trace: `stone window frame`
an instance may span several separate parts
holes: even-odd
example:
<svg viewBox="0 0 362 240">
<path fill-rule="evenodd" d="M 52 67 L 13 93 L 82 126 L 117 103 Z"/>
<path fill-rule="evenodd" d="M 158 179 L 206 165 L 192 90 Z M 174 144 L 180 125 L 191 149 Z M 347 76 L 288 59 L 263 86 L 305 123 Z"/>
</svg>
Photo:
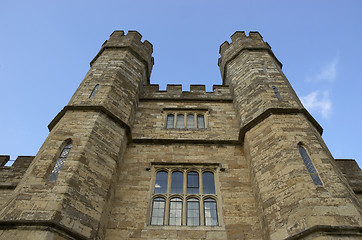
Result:
<svg viewBox="0 0 362 240">
<path fill-rule="evenodd" d="M 147 169 L 152 172 L 152 176 L 150 188 L 149 206 L 146 225 L 153 228 L 159 228 L 157 227 L 176 229 L 198 228 L 202 229 L 206 228 L 219 229 L 223 228 L 222 209 L 222 204 L 219 180 L 219 173 L 224 170 L 219 163 L 204 163 L 200 164 L 182 163 L 173 164 L 167 163 L 151 163 L 151 166 Z M 187 225 L 187 199 L 196 198 L 199 202 L 199 218 L 200 224 L 197 226 Z M 182 200 L 182 216 L 181 225 L 169 225 L 170 211 L 170 203 L 173 198 L 178 198 Z M 151 225 L 152 218 L 153 204 L 155 198 L 163 198 L 165 201 L 165 205 L 163 225 Z M 205 225 L 205 216 L 204 201 L 207 199 L 213 199 L 216 203 L 218 225 Z M 198 173 L 199 181 L 199 194 L 187 194 L 187 173 L 196 171 Z M 183 175 L 183 193 L 171 193 L 171 180 L 172 172 L 182 171 Z M 203 185 L 202 180 L 204 172 L 212 172 L 214 176 L 215 194 L 203 194 Z M 161 171 L 165 171 L 168 173 L 167 178 L 167 189 L 166 193 L 156 193 L 154 192 L 156 180 L 156 174 Z"/>
<path fill-rule="evenodd" d="M 206 108 L 164 108 L 162 112 L 163 112 L 164 121 L 164 129 L 169 130 L 204 130 L 209 128 L 209 124 L 208 123 L 210 111 Z M 189 115 L 193 115 L 194 117 L 194 127 L 192 128 L 187 127 L 187 116 Z M 183 115 L 183 127 L 177 127 L 177 116 L 179 115 Z M 167 127 L 168 116 L 171 116 L 169 115 L 173 115 L 174 119 L 173 127 Z M 198 116 L 203 116 L 204 122 L 204 127 L 199 129 L 198 125 Z"/>
<path fill-rule="evenodd" d="M 57 180 L 61 170 L 65 162 L 68 157 L 73 146 L 73 141 L 70 139 L 66 139 L 62 144 L 61 150 L 59 156 L 55 162 L 51 172 L 48 178 L 48 182 L 54 182 Z"/>
<path fill-rule="evenodd" d="M 324 185 L 319 173 L 312 160 L 310 156 L 309 150 L 307 146 L 301 142 L 300 141 L 297 145 L 298 150 L 299 154 L 303 161 L 304 165 L 306 168 L 315 186 L 322 186 Z M 301 148 L 304 149 L 305 153 L 305 155 L 302 154 L 300 150 Z"/>
</svg>

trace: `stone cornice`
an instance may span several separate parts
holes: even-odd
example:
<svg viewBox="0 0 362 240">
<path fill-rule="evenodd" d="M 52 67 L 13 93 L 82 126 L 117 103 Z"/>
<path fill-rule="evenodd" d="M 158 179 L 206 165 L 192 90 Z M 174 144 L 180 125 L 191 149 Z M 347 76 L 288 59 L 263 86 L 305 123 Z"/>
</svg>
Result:
<svg viewBox="0 0 362 240">
<path fill-rule="evenodd" d="M 21 228 L 25 228 L 30 230 L 34 230 L 49 231 L 57 233 L 67 239 L 81 240 L 85 240 L 90 239 L 80 234 L 72 229 L 66 227 L 60 224 L 59 222 L 51 220 L 0 220 L 0 230 L 16 229 Z"/>
<path fill-rule="evenodd" d="M 356 226 L 341 226 L 321 225 L 316 225 L 314 226 L 309 228 L 301 232 L 284 239 L 285 240 L 292 240 L 303 239 L 308 235 L 316 233 L 321 232 L 325 233 L 329 235 L 348 236 L 362 236 L 362 227 Z"/>
<path fill-rule="evenodd" d="M 131 136 L 131 130 L 130 126 L 123 121 L 118 117 L 111 112 L 106 108 L 104 106 L 98 105 L 91 106 L 87 105 L 83 106 L 82 105 L 78 106 L 67 105 L 62 109 L 50 123 L 48 126 L 49 131 L 51 131 L 54 127 L 60 120 L 65 114 L 68 110 L 73 111 L 92 111 L 101 112 L 106 115 L 115 122 L 123 128 L 125 129 L 128 140 L 130 142 L 132 137 Z"/>
<path fill-rule="evenodd" d="M 246 132 L 248 131 L 268 117 L 274 114 L 279 115 L 288 114 L 286 115 L 293 114 L 303 114 L 311 123 L 322 136 L 323 130 L 323 129 L 319 124 L 311 115 L 306 109 L 290 108 L 269 108 L 262 113 L 258 116 L 242 127 L 240 128 L 239 135 L 239 139 L 242 144 L 243 144 Z"/>
</svg>

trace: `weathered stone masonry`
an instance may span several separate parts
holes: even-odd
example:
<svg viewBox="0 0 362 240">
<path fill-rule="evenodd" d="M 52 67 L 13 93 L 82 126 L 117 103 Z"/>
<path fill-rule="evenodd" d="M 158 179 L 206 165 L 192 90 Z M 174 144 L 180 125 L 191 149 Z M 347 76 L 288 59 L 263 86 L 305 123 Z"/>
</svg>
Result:
<svg viewBox="0 0 362 240">
<path fill-rule="evenodd" d="M 157 85 L 150 84 L 150 76 L 153 64 L 152 45 L 147 41 L 141 42 L 141 34 L 133 32 L 114 31 L 91 63 L 91 68 L 70 101 L 49 125 L 50 133 L 35 157 L 18 157 L 12 167 L 4 167 L 10 157 L 0 155 L 0 239 L 222 239 L 357 239 L 362 237 L 361 207 L 362 191 L 362 173 L 355 161 L 344 159 L 334 160 L 322 138 L 322 128 L 304 108 L 281 69 L 281 64 L 258 32 L 250 32 L 247 37 L 244 32 L 237 32 L 231 36 L 232 43 L 225 42 L 220 47 L 219 65 L 224 85 L 214 86 L 213 92 L 206 92 L 203 85 L 191 85 L 188 92 L 182 91 L 182 85 L 168 85 L 166 91 L 160 91 Z M 215 186 L 217 190 L 217 202 L 218 224 L 214 226 L 185 226 L 151 225 L 152 195 L 155 183 L 154 167 L 159 165 L 185 167 L 202 166 L 215 168 Z M 203 114 L 206 128 L 166 128 L 167 114 L 176 112 L 192 112 Z M 305 148 L 323 184 L 315 186 L 298 149 L 299 145 Z M 73 143 L 69 153 L 55 181 L 47 180 L 67 142 Z M 97 91 L 90 97 L 97 84 Z"/>
</svg>

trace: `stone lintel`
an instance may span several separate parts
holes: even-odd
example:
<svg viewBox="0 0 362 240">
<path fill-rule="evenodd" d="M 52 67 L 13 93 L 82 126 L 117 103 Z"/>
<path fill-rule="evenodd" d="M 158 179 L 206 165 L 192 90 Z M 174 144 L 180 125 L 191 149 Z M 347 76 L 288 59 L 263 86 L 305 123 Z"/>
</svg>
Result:
<svg viewBox="0 0 362 240">
<path fill-rule="evenodd" d="M 132 139 L 133 144 L 134 143 L 143 144 L 158 144 L 162 145 L 181 144 L 208 144 L 213 145 L 217 144 L 228 145 L 240 145 L 240 142 L 237 140 L 216 140 L 196 139 L 153 139 L 155 138 L 142 139 L 138 138 L 140 139 Z"/>
<path fill-rule="evenodd" d="M 323 132 L 323 129 L 319 124 L 311 115 L 306 109 L 288 108 L 269 108 L 262 113 L 258 116 L 242 127 L 240 128 L 239 135 L 239 141 L 243 144 L 246 132 L 247 132 L 255 126 L 260 123 L 265 119 L 274 114 L 278 115 L 302 114 L 305 115 L 308 120 L 309 120 L 319 133 L 321 136 Z"/>
</svg>

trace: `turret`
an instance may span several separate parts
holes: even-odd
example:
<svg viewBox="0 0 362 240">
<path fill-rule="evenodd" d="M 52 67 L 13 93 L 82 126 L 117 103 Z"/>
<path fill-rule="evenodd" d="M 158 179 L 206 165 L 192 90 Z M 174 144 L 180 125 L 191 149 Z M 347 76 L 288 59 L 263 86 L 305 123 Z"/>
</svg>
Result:
<svg viewBox="0 0 362 240">
<path fill-rule="evenodd" d="M 2 232 L 1 239 L 10 238 L 15 227 L 18 239 L 103 239 L 111 202 L 113 197 L 115 185 L 119 172 L 118 168 L 127 144 L 130 139 L 132 127 L 138 103 L 139 94 L 144 84 L 148 84 L 153 63 L 152 52 L 152 45 L 147 41 L 141 42 L 141 35 L 137 32 L 131 31 L 125 36 L 123 31 L 115 31 L 103 45 L 100 51 L 93 60 L 89 71 L 68 104 L 54 119 L 49 125 L 50 133 L 21 181 L 15 190 L 13 196 L 0 213 L 0 223 Z"/>
<path fill-rule="evenodd" d="M 231 36 L 232 43 L 224 42 L 221 46 L 219 64 L 224 84 L 229 86 L 233 96 L 233 100 L 239 123 L 239 137 L 241 141 L 251 174 L 252 182 L 264 239 L 297 239 L 321 235 L 326 236 L 326 231 L 345 236 L 358 236 L 361 226 L 361 215 L 359 203 L 345 179 L 337 168 L 333 158 L 321 137 L 322 128 L 304 108 L 281 69 L 282 65 L 272 52 L 270 47 L 257 32 L 250 32 L 248 37 L 244 32 L 237 32 Z"/>
</svg>

